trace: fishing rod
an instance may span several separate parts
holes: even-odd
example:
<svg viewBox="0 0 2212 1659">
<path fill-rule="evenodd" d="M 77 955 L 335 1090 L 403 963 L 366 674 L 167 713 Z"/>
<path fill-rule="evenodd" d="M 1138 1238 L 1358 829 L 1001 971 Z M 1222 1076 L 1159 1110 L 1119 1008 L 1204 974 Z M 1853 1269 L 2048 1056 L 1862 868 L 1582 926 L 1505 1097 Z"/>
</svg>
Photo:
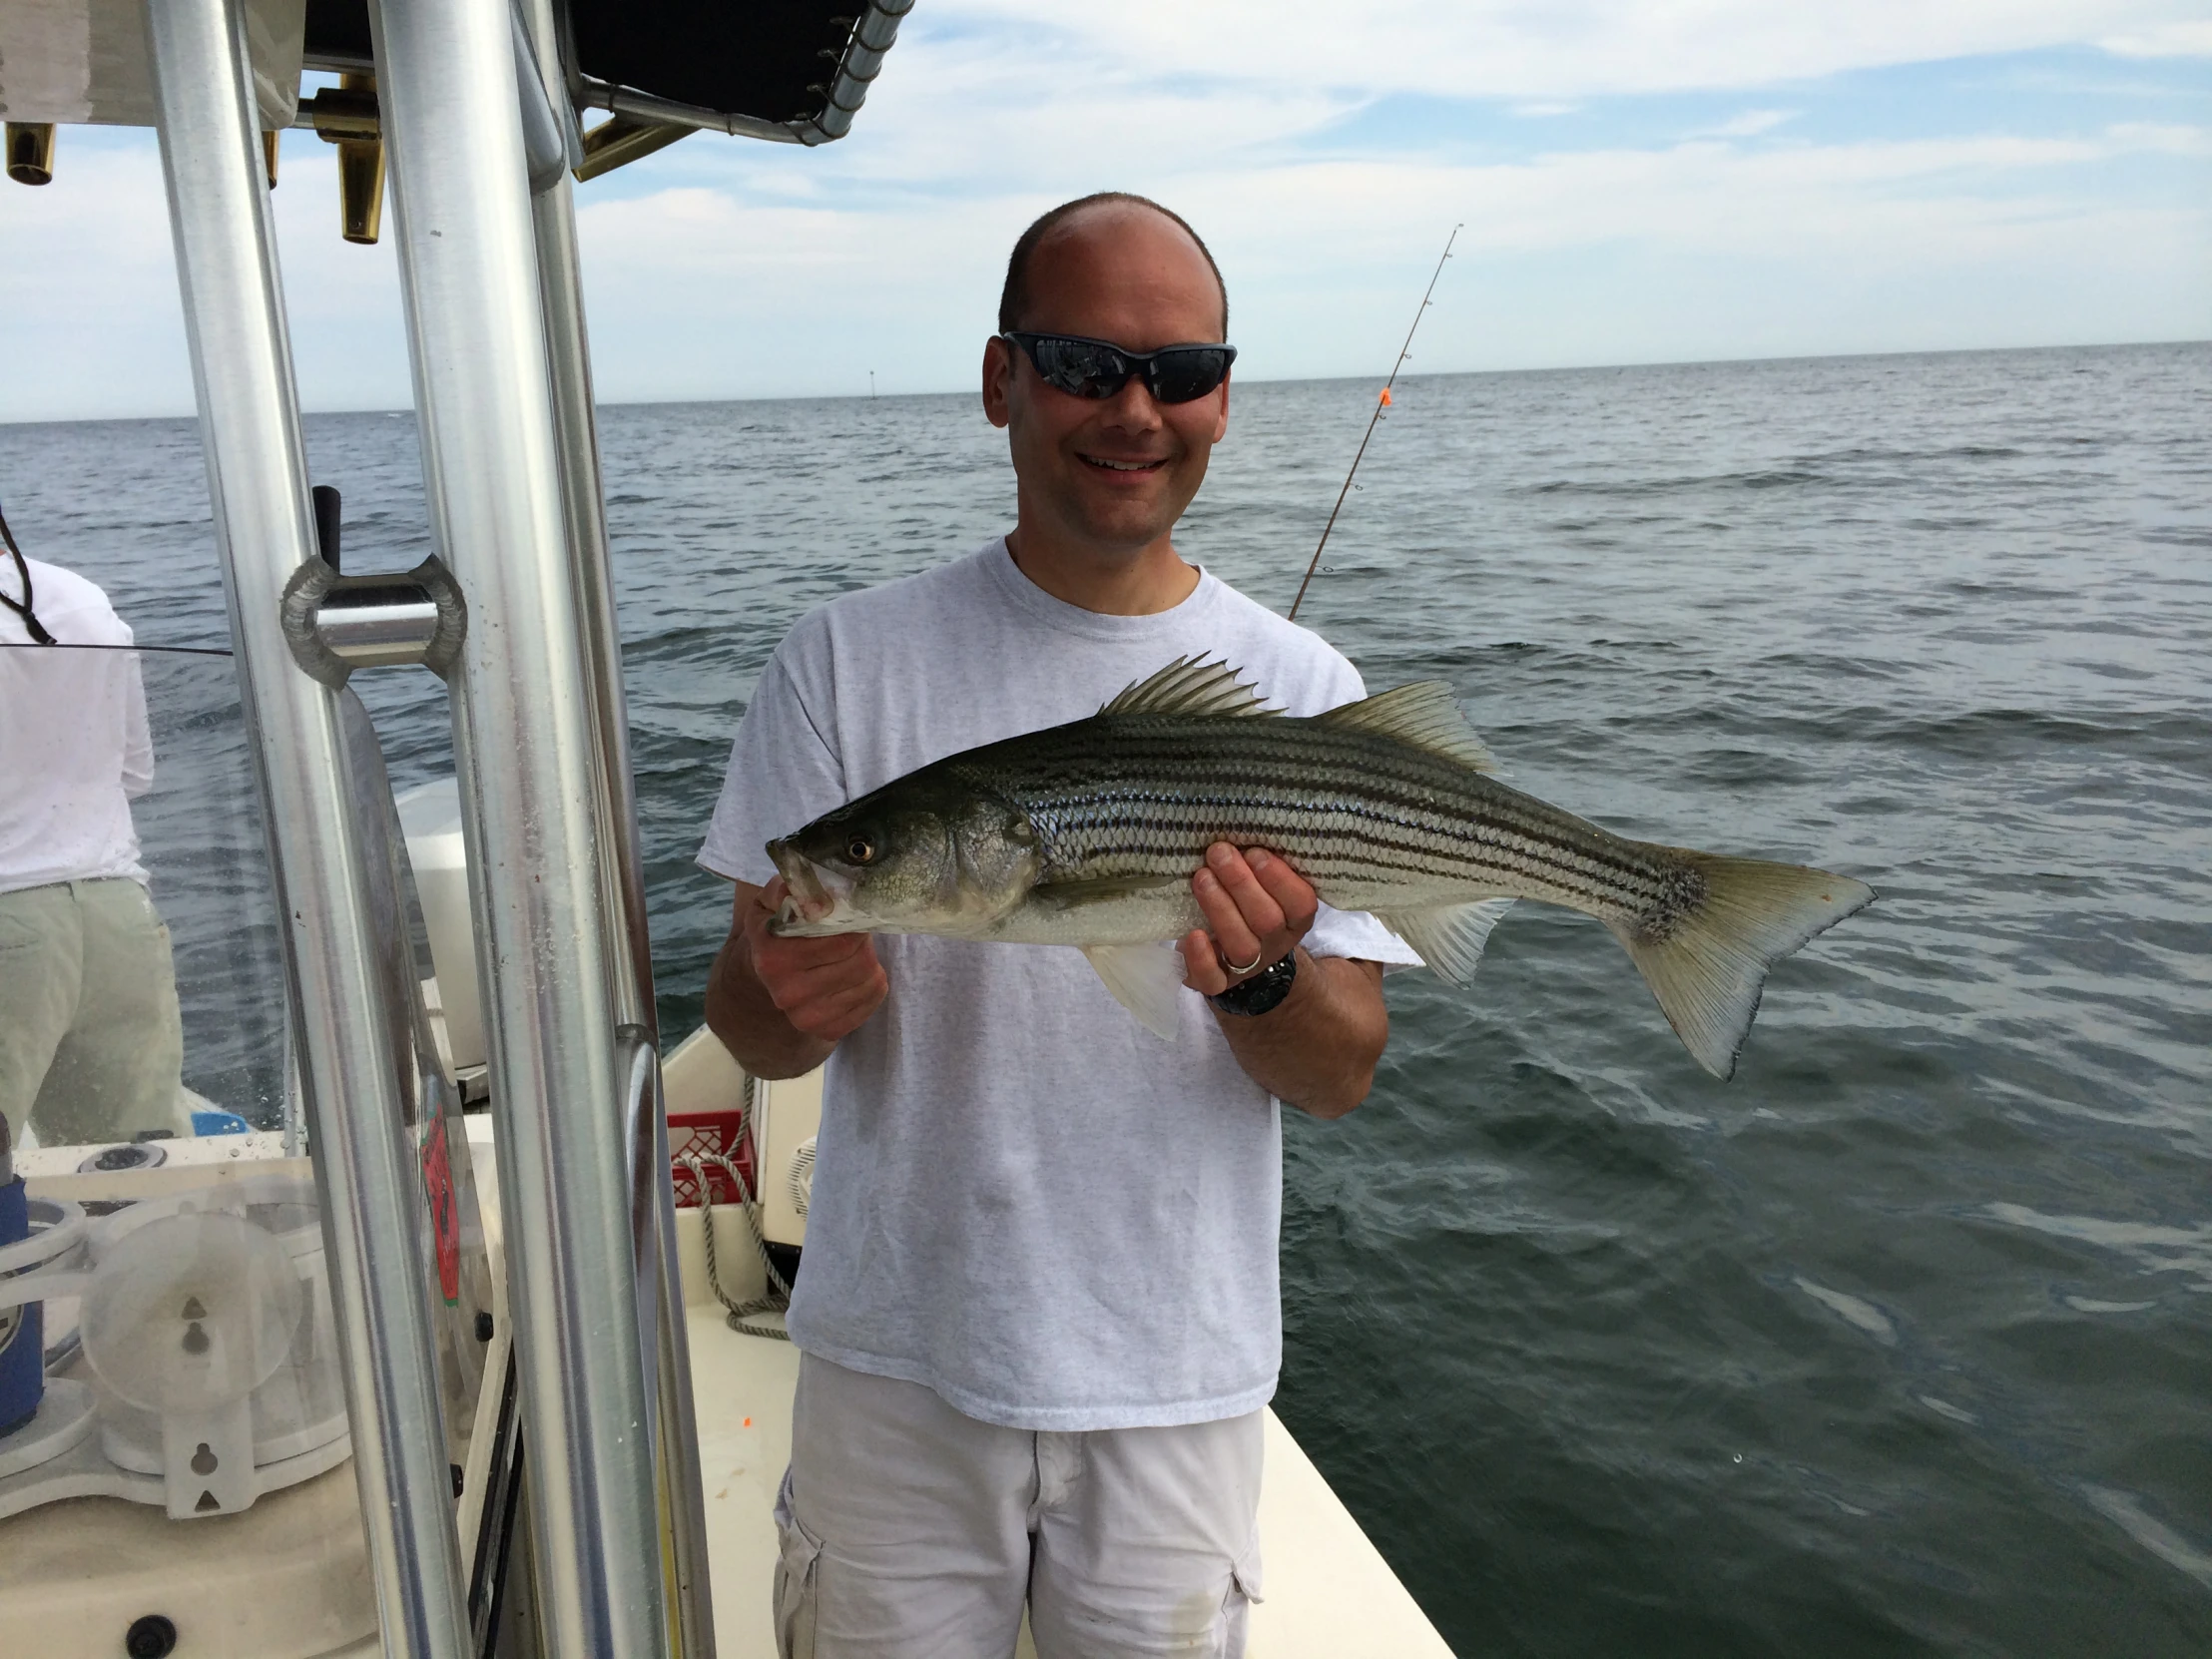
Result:
<svg viewBox="0 0 2212 1659">
<path fill-rule="evenodd" d="M 1424 293 L 1390 373 L 1378 399 L 1373 415 L 1332 512 L 1286 619 L 1294 621 L 1319 564 L 1322 552 L 1350 491 L 1359 466 L 1382 414 L 1391 404 L 1390 391 L 1400 366 L 1408 358 L 1410 342 L 1426 309 L 1443 265 L 1450 258 L 1457 231 L 1464 225 L 1455 225 Z"/>
</svg>

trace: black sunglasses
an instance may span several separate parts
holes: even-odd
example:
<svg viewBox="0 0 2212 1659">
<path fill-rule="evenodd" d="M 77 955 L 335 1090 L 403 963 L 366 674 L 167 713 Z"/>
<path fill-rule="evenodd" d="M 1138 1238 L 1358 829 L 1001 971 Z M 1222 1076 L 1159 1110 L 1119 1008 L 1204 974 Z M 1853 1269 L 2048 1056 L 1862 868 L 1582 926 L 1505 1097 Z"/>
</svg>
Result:
<svg viewBox="0 0 2212 1659">
<path fill-rule="evenodd" d="M 1132 375 L 1141 373 L 1150 396 L 1159 404 L 1179 404 L 1205 396 L 1223 383 L 1238 352 L 1231 344 L 1174 344 L 1148 352 L 1133 351 L 1108 341 L 1079 336 L 1009 330 L 1000 337 L 1022 348 L 1046 383 L 1069 395 L 1098 401 L 1118 395 Z"/>
</svg>

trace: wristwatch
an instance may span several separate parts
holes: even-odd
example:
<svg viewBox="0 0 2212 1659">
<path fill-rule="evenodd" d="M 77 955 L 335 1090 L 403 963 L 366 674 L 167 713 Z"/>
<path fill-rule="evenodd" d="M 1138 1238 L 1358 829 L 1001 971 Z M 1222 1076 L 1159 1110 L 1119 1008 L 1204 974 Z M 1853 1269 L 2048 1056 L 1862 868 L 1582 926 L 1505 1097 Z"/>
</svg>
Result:
<svg viewBox="0 0 2212 1659">
<path fill-rule="evenodd" d="M 1269 1012 L 1283 1002 L 1292 989 L 1297 970 L 1295 951 L 1208 1000 L 1223 1013 L 1244 1016 L 1255 1016 Z"/>
</svg>

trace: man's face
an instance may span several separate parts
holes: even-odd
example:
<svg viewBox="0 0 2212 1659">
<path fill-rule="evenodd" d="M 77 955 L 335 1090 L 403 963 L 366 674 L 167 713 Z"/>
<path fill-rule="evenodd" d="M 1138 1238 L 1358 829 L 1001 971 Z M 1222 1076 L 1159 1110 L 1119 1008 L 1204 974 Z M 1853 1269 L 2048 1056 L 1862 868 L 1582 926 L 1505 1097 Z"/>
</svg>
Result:
<svg viewBox="0 0 2212 1659">
<path fill-rule="evenodd" d="M 1195 496 L 1228 418 L 1228 382 L 1202 398 L 1178 404 L 1156 404 L 1139 374 L 1108 400 L 1081 399 L 1045 384 L 1025 352 L 996 339 L 986 346 L 982 392 L 991 423 L 1008 429 L 1024 519 L 1061 542 L 1080 545 L 1107 556 L 1129 556 L 1166 536 Z M 1085 211 L 1059 226 L 1034 252 L 1029 272 L 1029 309 L 1018 323 L 1024 330 L 1082 335 L 1141 351 L 1177 343 L 1222 340 L 1221 291 L 1203 255 L 1175 224 L 1144 209 L 1111 204 Z"/>
</svg>

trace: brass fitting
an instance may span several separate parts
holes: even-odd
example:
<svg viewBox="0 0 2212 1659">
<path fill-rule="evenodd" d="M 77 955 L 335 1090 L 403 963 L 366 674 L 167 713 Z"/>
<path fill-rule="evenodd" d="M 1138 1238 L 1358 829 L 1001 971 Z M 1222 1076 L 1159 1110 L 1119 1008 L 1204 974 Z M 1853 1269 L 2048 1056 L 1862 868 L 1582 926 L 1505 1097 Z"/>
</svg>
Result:
<svg viewBox="0 0 2212 1659">
<path fill-rule="evenodd" d="M 55 126 L 51 123 L 29 123 L 7 122 L 5 126 L 6 171 L 10 179 L 27 186 L 44 186 L 52 181 L 55 144 Z"/>
<path fill-rule="evenodd" d="M 372 245 L 378 242 L 385 169 L 374 74 L 342 74 L 337 89 L 324 89 L 300 107 L 319 137 L 337 147 L 342 237 L 351 244 Z"/>
</svg>

